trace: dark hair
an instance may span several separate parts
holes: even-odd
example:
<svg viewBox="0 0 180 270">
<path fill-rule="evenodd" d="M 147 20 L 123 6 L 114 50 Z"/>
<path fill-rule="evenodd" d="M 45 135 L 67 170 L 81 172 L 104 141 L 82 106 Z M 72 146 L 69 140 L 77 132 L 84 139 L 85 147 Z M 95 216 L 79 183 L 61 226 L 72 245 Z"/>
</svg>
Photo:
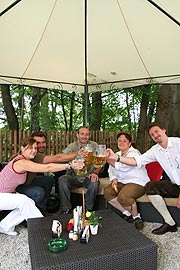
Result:
<svg viewBox="0 0 180 270">
<path fill-rule="evenodd" d="M 159 124 L 156 122 L 154 122 L 150 124 L 147 131 L 148 131 L 149 134 L 149 130 L 153 127 L 157 126 L 161 129 L 163 129 L 163 127 Z"/>
<path fill-rule="evenodd" d="M 21 145 L 22 146 L 24 147 L 29 146 L 28 149 L 30 147 L 35 143 L 37 143 L 35 139 L 32 137 L 31 137 L 24 139 L 24 140 Z"/>
<path fill-rule="evenodd" d="M 132 142 L 132 138 L 130 134 L 125 132 L 119 132 L 117 135 L 117 139 L 122 135 L 123 135 L 130 141 L 128 142 Z"/>
<path fill-rule="evenodd" d="M 77 133 L 79 133 L 80 129 L 85 128 L 89 130 L 90 129 L 86 126 L 81 126 L 77 129 Z"/>
<path fill-rule="evenodd" d="M 46 136 L 45 132 L 41 131 L 35 131 L 31 133 L 31 136 L 32 138 L 36 136 L 39 137 L 45 137 L 46 140 Z"/>
<path fill-rule="evenodd" d="M 24 139 L 21 145 L 22 146 L 25 148 L 25 147 L 29 148 L 30 147 L 35 143 L 37 143 L 35 139 L 31 137 Z M 11 160 L 17 156 L 17 155 L 21 154 L 21 149 L 19 149 L 19 150 L 16 154 L 11 157 Z"/>
</svg>

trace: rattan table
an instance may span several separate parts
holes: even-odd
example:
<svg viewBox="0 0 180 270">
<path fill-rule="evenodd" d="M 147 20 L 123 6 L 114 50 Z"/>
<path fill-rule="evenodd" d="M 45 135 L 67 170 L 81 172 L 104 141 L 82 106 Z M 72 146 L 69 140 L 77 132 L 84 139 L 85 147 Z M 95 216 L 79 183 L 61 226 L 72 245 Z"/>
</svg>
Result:
<svg viewBox="0 0 180 270">
<path fill-rule="evenodd" d="M 157 269 L 157 245 L 138 231 L 131 225 L 126 222 L 115 213 L 109 209 L 107 210 L 97 211 L 103 218 L 101 222 L 103 227 L 100 227 L 98 235 L 94 236 L 91 235 L 88 244 L 76 242 L 68 238 L 68 234 L 64 229 L 61 237 L 68 241 L 68 245 L 66 250 L 60 253 L 53 253 L 49 251 L 47 246 L 49 241 L 51 238 L 51 228 L 53 219 L 58 219 L 63 225 L 69 220 L 70 216 L 68 215 L 63 215 L 32 219 L 28 219 L 28 238 L 32 269 L 35 270 L 55 269 L 68 270 L 94 270 L 105 269 L 109 270 L 113 269 L 118 270 L 153 270 Z"/>
</svg>

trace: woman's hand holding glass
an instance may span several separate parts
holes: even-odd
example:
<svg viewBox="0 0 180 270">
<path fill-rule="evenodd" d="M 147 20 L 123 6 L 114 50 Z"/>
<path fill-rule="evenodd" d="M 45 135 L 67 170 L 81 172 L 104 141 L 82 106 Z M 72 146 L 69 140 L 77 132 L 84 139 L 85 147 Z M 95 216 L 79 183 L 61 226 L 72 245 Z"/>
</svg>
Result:
<svg viewBox="0 0 180 270">
<path fill-rule="evenodd" d="M 118 159 L 118 155 L 115 153 L 114 153 L 112 149 L 108 148 L 106 150 L 106 154 L 108 159 L 111 159 L 116 161 Z"/>
<path fill-rule="evenodd" d="M 85 165 L 83 160 L 73 160 L 71 164 L 71 168 L 75 170 L 81 170 L 84 166 Z"/>
<path fill-rule="evenodd" d="M 77 161 L 82 163 L 84 165 L 80 168 L 78 168 L 74 169 L 74 170 L 77 176 L 78 175 L 83 175 L 87 174 L 87 168 L 84 161 L 85 161 L 84 157 L 83 156 L 79 156 L 79 155 L 75 157 L 75 161 L 77 162 Z"/>
</svg>

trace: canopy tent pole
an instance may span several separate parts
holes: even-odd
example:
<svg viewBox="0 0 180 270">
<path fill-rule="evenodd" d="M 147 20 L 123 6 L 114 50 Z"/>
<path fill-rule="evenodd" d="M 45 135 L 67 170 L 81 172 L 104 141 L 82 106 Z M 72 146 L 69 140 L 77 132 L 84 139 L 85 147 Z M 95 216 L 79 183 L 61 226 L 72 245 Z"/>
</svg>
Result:
<svg viewBox="0 0 180 270">
<path fill-rule="evenodd" d="M 88 126 L 88 119 L 89 121 L 88 116 L 88 85 L 85 85 L 84 88 L 84 125 L 87 126 Z"/>
<path fill-rule="evenodd" d="M 85 57 L 84 62 L 85 60 L 85 67 L 84 72 L 85 72 L 84 76 L 85 80 L 84 93 L 84 125 L 87 126 L 88 124 L 88 90 L 87 73 L 87 0 L 85 0 L 85 12 L 84 10 L 85 14 L 85 41 L 84 39 L 85 43 L 84 42 L 85 50 L 85 55 L 84 55 Z"/>
<path fill-rule="evenodd" d="M 151 0 L 146 0 L 153 5 L 168 17 L 178 25 L 180 26 L 180 22 L 178 21 L 163 9 L 157 4 L 153 1 Z"/>
<path fill-rule="evenodd" d="M 0 13 L 0 17 L 10 10 L 10 9 L 23 0 L 18 0 L 16 1 L 10 5 L 5 9 L 1 12 Z"/>
</svg>

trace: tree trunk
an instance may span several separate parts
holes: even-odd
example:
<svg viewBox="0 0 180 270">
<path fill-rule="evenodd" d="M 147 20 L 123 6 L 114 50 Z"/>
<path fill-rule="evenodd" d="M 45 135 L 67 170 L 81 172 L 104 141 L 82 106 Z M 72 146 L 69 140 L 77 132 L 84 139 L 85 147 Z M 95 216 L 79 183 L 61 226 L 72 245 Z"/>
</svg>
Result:
<svg viewBox="0 0 180 270">
<path fill-rule="evenodd" d="M 41 112 L 39 115 L 39 125 L 41 130 L 46 131 L 50 130 L 51 128 L 51 121 L 55 120 L 51 118 L 51 116 L 53 112 L 53 105 L 51 105 L 51 110 L 52 110 L 50 114 L 49 111 L 49 97 L 47 92 L 40 101 L 39 103 L 39 107 L 43 102 L 43 105 L 41 107 L 40 113 Z M 41 119 L 41 123 L 40 121 Z"/>
<path fill-rule="evenodd" d="M 138 129 L 137 133 L 136 146 L 139 151 L 143 153 L 145 151 L 144 147 L 145 135 L 145 131 L 147 128 L 147 113 L 149 101 L 149 97 L 151 89 L 151 86 L 149 85 L 147 86 L 145 86 L 143 91 L 141 105 L 140 111 L 140 115 Z"/>
<path fill-rule="evenodd" d="M 126 100 L 125 98 L 126 102 L 126 106 L 128 117 L 128 121 L 127 125 L 128 123 L 128 129 L 130 133 L 132 129 L 131 119 L 131 115 L 129 107 L 129 94 L 130 93 L 126 92 Z"/>
<path fill-rule="evenodd" d="M 62 109 L 64 118 L 65 129 L 67 132 L 68 128 L 67 119 L 66 114 L 64 100 L 64 94 L 62 90 L 60 93 Z"/>
<path fill-rule="evenodd" d="M 31 108 L 31 115 L 30 126 L 30 130 L 36 131 L 40 130 L 39 119 L 39 108 L 40 104 L 39 106 L 40 100 L 40 89 L 38 88 L 33 87 L 32 90 Z"/>
<path fill-rule="evenodd" d="M 102 114 L 102 103 L 101 92 L 97 92 L 92 94 L 92 102 L 91 111 L 89 111 L 89 125 L 91 130 L 100 130 Z"/>
<path fill-rule="evenodd" d="M 24 102 L 25 89 L 22 85 L 21 90 L 21 92 L 19 102 L 18 100 L 18 105 L 20 109 L 20 129 L 23 130 L 24 128 L 24 107 L 25 103 Z"/>
<path fill-rule="evenodd" d="M 1 85 L 2 98 L 4 110 L 7 118 L 7 120 L 9 127 L 10 130 L 19 130 L 19 125 L 17 116 L 15 110 L 13 106 L 11 97 L 10 92 L 10 86 L 8 85 Z"/>
<path fill-rule="evenodd" d="M 43 90 L 39 88 L 35 87 L 33 87 L 32 90 L 31 108 L 31 113 L 30 128 L 31 132 L 32 130 L 36 130 L 37 131 L 41 129 L 39 121 L 39 116 L 40 102 L 45 94 L 47 93 L 47 89 L 43 89 Z"/>
<path fill-rule="evenodd" d="M 179 126 L 180 118 L 180 85 L 173 85 L 171 86 L 172 92 L 172 99 L 170 115 L 170 119 L 167 132 L 169 136 L 175 136 L 180 137 L 180 124 Z"/>
<path fill-rule="evenodd" d="M 70 110 L 70 117 L 69 130 L 72 130 L 73 126 L 73 115 L 74 107 L 75 97 L 75 93 L 74 91 L 71 95 Z"/>
<path fill-rule="evenodd" d="M 171 85 L 162 85 L 159 89 L 158 94 L 157 109 L 156 118 L 156 122 L 157 122 L 161 125 L 168 130 L 169 122 L 170 121 L 171 109 L 173 98 L 173 93 Z"/>
</svg>

